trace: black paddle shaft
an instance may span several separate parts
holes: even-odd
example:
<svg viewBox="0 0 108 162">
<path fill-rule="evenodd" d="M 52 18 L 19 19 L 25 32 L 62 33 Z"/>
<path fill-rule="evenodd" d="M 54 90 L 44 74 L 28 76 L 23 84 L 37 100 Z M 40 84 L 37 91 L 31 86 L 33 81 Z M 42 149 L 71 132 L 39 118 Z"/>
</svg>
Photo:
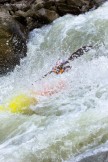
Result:
<svg viewBox="0 0 108 162">
<path fill-rule="evenodd" d="M 87 52 L 92 48 L 94 47 L 92 46 L 84 46 L 78 49 L 78 50 L 73 53 L 72 54 L 68 59 L 69 60 L 73 61 L 75 59 L 81 56 L 86 52 Z"/>
</svg>

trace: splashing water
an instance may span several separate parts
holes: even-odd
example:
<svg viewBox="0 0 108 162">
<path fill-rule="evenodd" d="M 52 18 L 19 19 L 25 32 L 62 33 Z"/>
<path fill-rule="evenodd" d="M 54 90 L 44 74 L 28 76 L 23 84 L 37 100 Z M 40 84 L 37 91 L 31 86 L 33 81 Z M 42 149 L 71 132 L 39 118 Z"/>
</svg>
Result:
<svg viewBox="0 0 108 162">
<path fill-rule="evenodd" d="M 28 50 L 27 57 L 21 61 L 21 67 L 17 66 L 15 70 L 10 75 L 0 78 L 0 103 L 4 102 L 19 92 L 24 92 L 29 93 L 29 91 L 33 89 L 38 90 L 43 89 L 45 84 L 53 85 L 60 80 L 64 80 L 67 85 L 66 89 L 50 97 L 39 97 L 40 102 L 34 107 L 35 113 L 30 116 L 18 114 L 4 113 L 0 113 L 0 162 L 44 162 L 59 162 L 67 160 L 73 156 L 83 154 L 84 151 L 101 146 L 103 144 L 107 143 L 108 135 L 108 56 L 107 58 L 108 51 L 108 3 L 105 3 L 103 6 L 94 11 L 78 16 L 67 15 L 58 19 L 48 26 L 38 29 L 33 30 L 30 34 L 28 42 Z M 59 76 L 52 75 L 52 74 L 38 82 L 34 82 L 39 79 L 50 70 L 54 66 L 56 61 L 60 58 L 67 59 L 73 51 L 84 45 L 92 45 L 96 47 L 83 56 L 71 62 L 72 68 L 70 71 Z"/>
</svg>

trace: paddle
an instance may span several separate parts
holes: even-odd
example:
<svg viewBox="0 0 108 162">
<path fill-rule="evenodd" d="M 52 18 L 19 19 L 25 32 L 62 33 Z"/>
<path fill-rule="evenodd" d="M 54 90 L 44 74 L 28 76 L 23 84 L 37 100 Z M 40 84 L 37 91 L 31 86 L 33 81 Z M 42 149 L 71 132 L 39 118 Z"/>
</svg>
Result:
<svg viewBox="0 0 108 162">
<path fill-rule="evenodd" d="M 71 54 L 71 56 L 65 61 L 58 66 L 56 66 L 56 69 L 60 70 L 58 69 L 63 68 L 63 66 L 67 64 L 68 63 L 70 62 L 68 61 L 72 61 L 77 58 L 81 56 L 86 52 L 88 52 L 91 48 L 92 50 L 93 46 L 82 46 L 82 47 L 78 49 L 78 50 Z M 52 70 L 50 71 L 40 78 L 39 80 L 35 81 L 36 82 L 42 79 L 43 78 L 44 78 L 50 74 L 55 72 Z M 69 67 L 68 65 L 67 67 Z M 71 68 L 71 67 L 70 66 L 70 68 Z M 53 68 L 52 67 L 52 69 L 53 69 Z"/>
</svg>

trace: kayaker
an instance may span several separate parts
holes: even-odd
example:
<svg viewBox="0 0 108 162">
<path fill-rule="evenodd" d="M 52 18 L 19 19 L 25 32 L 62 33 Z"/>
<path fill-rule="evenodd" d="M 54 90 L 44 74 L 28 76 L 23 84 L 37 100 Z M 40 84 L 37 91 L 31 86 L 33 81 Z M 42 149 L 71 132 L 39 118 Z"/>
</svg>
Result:
<svg viewBox="0 0 108 162">
<path fill-rule="evenodd" d="M 52 72 L 54 72 L 56 74 L 61 74 L 68 71 L 70 68 L 71 70 L 71 66 L 70 65 L 64 66 L 70 62 L 66 61 L 65 61 L 61 59 L 59 59 L 56 63 L 56 65 L 52 68 Z"/>
<path fill-rule="evenodd" d="M 50 74 L 53 73 L 57 74 L 57 75 L 65 73 L 63 72 L 68 72 L 71 68 L 70 64 L 69 66 L 70 61 L 72 61 L 77 58 L 84 54 L 84 53 L 89 51 L 92 47 L 93 46 L 84 46 L 78 49 L 78 50 L 71 54 L 71 56 L 66 60 L 65 61 L 61 59 L 58 60 L 55 65 L 52 69 L 51 71 L 50 71 L 41 78 L 40 80 Z M 62 89 L 64 89 L 66 86 L 66 82 L 62 80 L 58 82 L 51 86 L 50 87 L 48 83 L 45 87 L 44 87 L 42 91 L 36 91 L 38 92 L 34 91 L 36 92 L 32 91 L 32 92 L 37 95 L 48 96 L 58 92 Z"/>
</svg>

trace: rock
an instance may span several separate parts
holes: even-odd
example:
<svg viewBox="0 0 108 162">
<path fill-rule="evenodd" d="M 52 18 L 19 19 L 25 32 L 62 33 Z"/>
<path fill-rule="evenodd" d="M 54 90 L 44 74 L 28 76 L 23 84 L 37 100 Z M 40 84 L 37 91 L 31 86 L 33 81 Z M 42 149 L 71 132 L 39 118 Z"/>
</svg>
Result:
<svg viewBox="0 0 108 162">
<path fill-rule="evenodd" d="M 67 4 L 70 5 L 79 6 L 77 7 L 82 7 L 84 5 L 88 5 L 88 7 L 90 2 L 87 0 L 67 0 Z"/>
<path fill-rule="evenodd" d="M 31 8 L 30 7 L 27 3 L 20 3 L 16 2 L 18 3 L 12 4 L 10 5 L 12 9 L 13 12 L 14 10 L 14 12 L 18 10 L 21 10 L 25 12 L 26 11 Z M 6 3 L 6 5 L 7 5 L 7 4 Z"/>
<path fill-rule="evenodd" d="M 30 5 L 30 4 L 35 3 L 35 0 L 10 0 L 10 3 L 18 3 L 16 2 L 22 3 L 26 3 Z"/>
<path fill-rule="evenodd" d="M 106 1 L 108 0 L 95 0 L 91 1 L 90 5 L 91 3 L 91 9 L 93 7 L 97 8 L 98 7 Z"/>
<path fill-rule="evenodd" d="M 35 3 L 37 4 L 41 4 L 45 3 L 44 0 L 36 0 Z"/>
<path fill-rule="evenodd" d="M 7 9 L 3 8 L 0 8 L 0 75 L 3 74 L 4 74 L 14 69 L 15 66 L 20 64 L 20 59 L 26 56 L 26 38 L 22 26 L 11 17 L 8 12 Z"/>
<path fill-rule="evenodd" d="M 32 9 L 35 11 L 36 11 L 44 7 L 43 3 L 38 3 L 34 5 L 33 5 Z"/>
<path fill-rule="evenodd" d="M 68 1 L 65 0 L 55 0 L 56 4 L 58 1 L 60 3 L 64 3 Z"/>
<path fill-rule="evenodd" d="M 21 11 L 23 10 L 19 10 L 15 12 L 15 15 L 21 17 L 25 17 L 23 18 L 27 17 L 27 12 Z"/>
<path fill-rule="evenodd" d="M 46 24 L 50 23 L 54 20 L 60 16 L 62 16 L 69 13 L 71 14 L 78 15 L 86 12 L 93 8 L 93 9 L 96 8 L 106 1 L 107 0 L 5 0 L 1 0 L 2 4 L 4 1 L 4 5 L 8 6 L 8 9 L 11 15 L 18 21 L 23 25 L 25 26 L 25 27 L 28 31 L 38 27 L 41 27 Z"/>
<path fill-rule="evenodd" d="M 61 2 L 61 0 L 57 2 L 58 13 L 61 15 L 63 15 L 67 13 L 74 14 L 74 15 L 78 15 L 87 11 L 93 7 L 94 6 L 90 5 L 90 1 L 88 0 L 69 0 L 65 1 L 68 3 L 65 3 Z"/>
<path fill-rule="evenodd" d="M 43 8 L 39 10 L 38 9 L 37 13 L 39 16 L 40 17 L 44 20 L 43 21 L 51 23 L 49 22 L 51 22 L 59 17 L 59 15 L 54 11 L 53 11 L 46 9 Z"/>
<path fill-rule="evenodd" d="M 31 17 L 27 17 L 26 19 L 27 23 L 27 31 L 30 31 L 37 27 L 38 28 L 42 26 L 43 25 L 41 21 L 40 22 L 37 20 Z"/>
<path fill-rule="evenodd" d="M 57 3 L 57 12 L 60 13 L 58 14 L 62 16 L 66 14 L 67 13 L 74 14 L 75 15 L 79 15 L 81 12 L 80 8 L 78 6 L 76 7 L 73 5 L 69 5 L 61 3 Z"/>
<path fill-rule="evenodd" d="M 104 3 L 106 0 L 94 0 L 95 3 L 100 4 Z"/>
<path fill-rule="evenodd" d="M 3 4 L 7 2 L 10 2 L 10 0 L 0 0 L 0 4 Z"/>
<path fill-rule="evenodd" d="M 53 6 L 55 5 L 55 1 L 53 0 L 48 0 L 50 1 L 46 1 L 45 5 L 44 3 L 44 8 L 49 9 Z"/>
</svg>

